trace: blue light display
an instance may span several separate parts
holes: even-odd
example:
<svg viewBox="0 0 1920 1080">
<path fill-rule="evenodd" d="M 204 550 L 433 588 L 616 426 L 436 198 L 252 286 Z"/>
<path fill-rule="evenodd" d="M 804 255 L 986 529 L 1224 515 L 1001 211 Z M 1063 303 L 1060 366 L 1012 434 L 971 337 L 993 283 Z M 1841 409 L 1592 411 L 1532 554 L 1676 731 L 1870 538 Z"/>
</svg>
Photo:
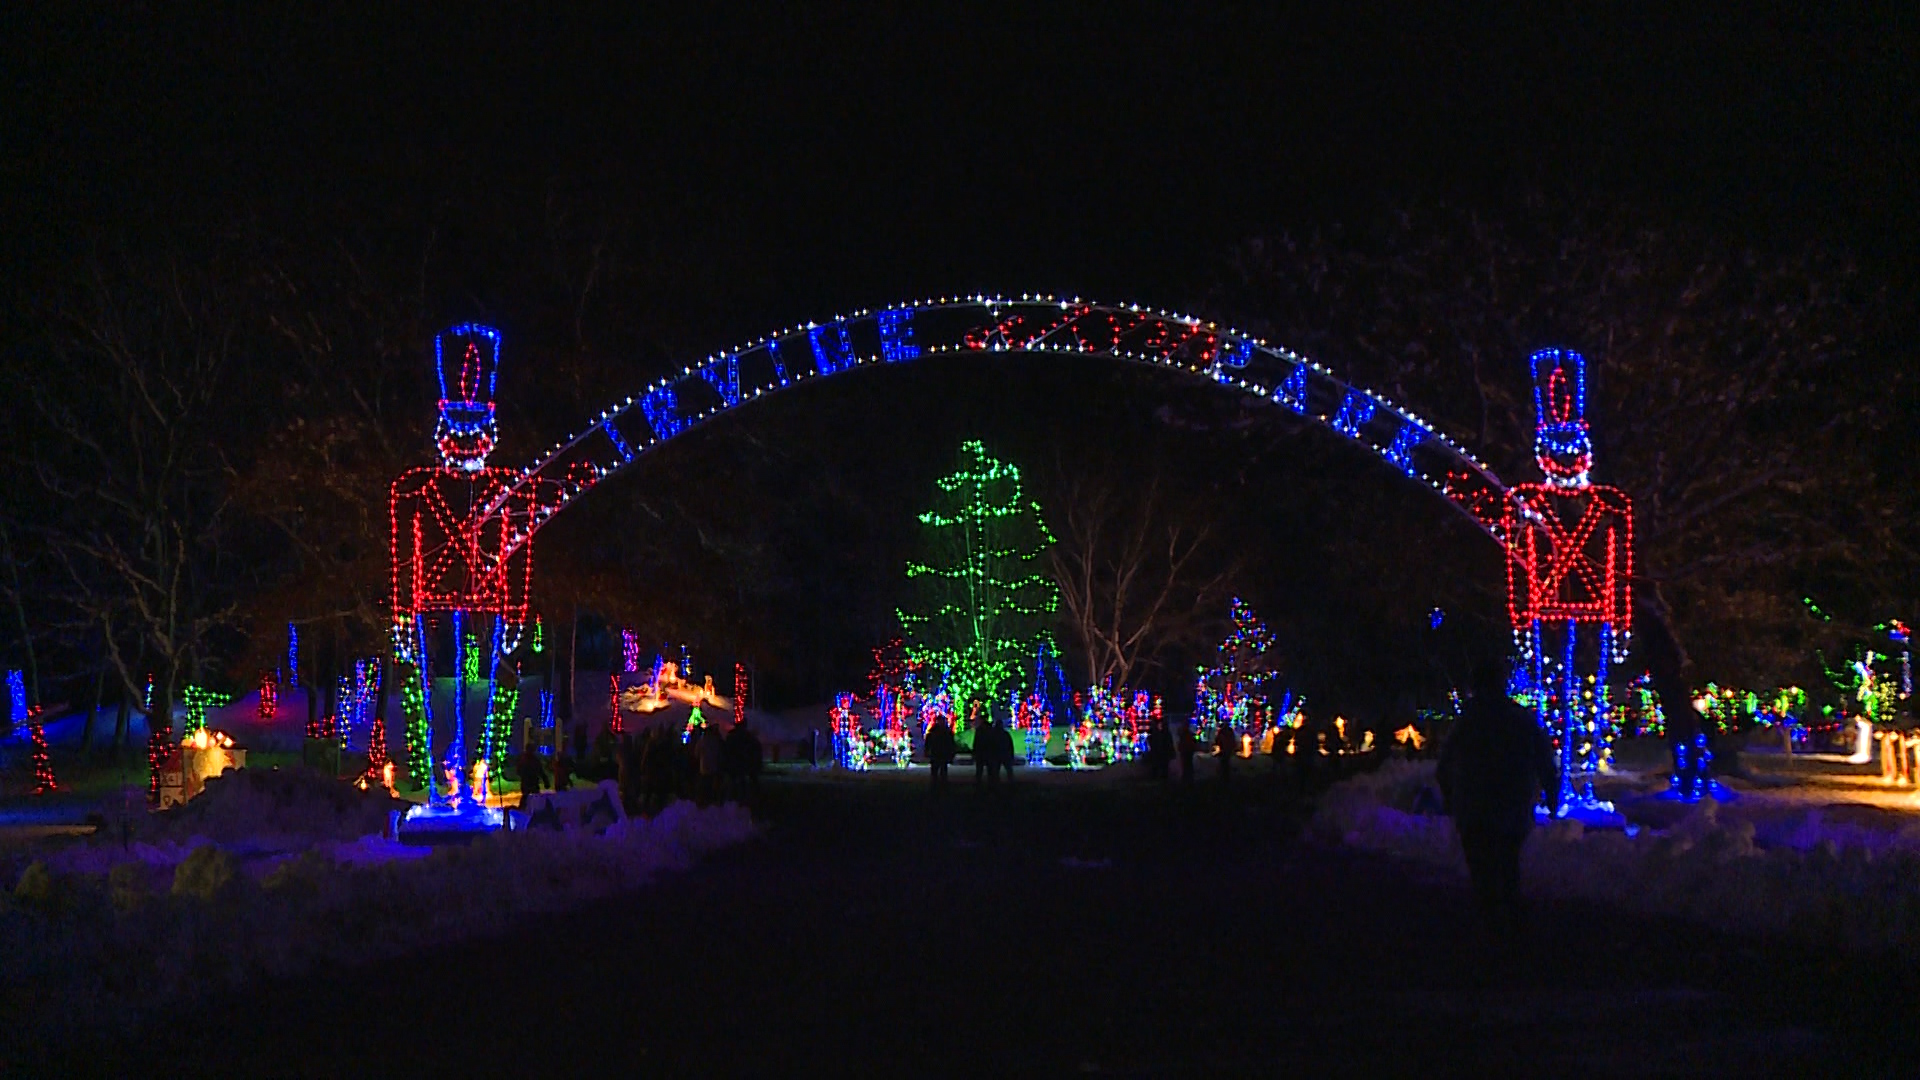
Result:
<svg viewBox="0 0 1920 1080">
<path fill-rule="evenodd" d="M 679 433 L 684 426 L 684 422 L 678 413 L 678 401 L 676 393 L 671 387 L 658 387 L 647 393 L 641 403 L 642 414 L 654 432 L 657 439 L 668 439 Z"/>
<path fill-rule="evenodd" d="M 1040 638 L 1036 652 L 1036 668 L 1033 686 L 1044 700 L 1052 716 L 1070 716 L 1073 692 L 1059 658 L 1058 650 L 1050 635 L 1045 635 Z"/>
<path fill-rule="evenodd" d="M 422 721 L 423 747 L 417 751 L 410 747 L 410 761 L 419 761 L 419 766 L 427 775 L 415 777 L 415 782 L 422 786 L 429 795 L 429 802 L 435 789 L 435 778 L 432 774 L 432 733 L 437 730 L 433 710 L 432 674 L 428 666 L 427 637 L 428 627 L 425 615 L 416 613 L 410 620 L 413 658 L 411 662 L 418 665 L 418 675 L 422 693 L 420 702 Z M 455 653 L 456 667 L 459 666 L 458 647 L 456 643 Z"/>
<path fill-rule="evenodd" d="M 920 350 L 914 341 L 913 308 L 896 308 L 881 311 L 876 319 L 881 341 L 881 354 L 884 361 L 891 364 L 919 358 Z"/>
<path fill-rule="evenodd" d="M 711 363 L 699 369 L 699 374 L 719 395 L 725 408 L 735 407 L 740 400 L 739 360 L 737 355 L 730 355 L 723 360 Z"/>
<path fill-rule="evenodd" d="M 1550 485 L 1584 487 L 1593 452 L 1588 426 L 1585 419 L 1587 399 L 1584 356 L 1570 350 L 1554 348 L 1537 351 L 1529 358 L 1537 420 L 1535 455 Z"/>
<path fill-rule="evenodd" d="M 634 456 L 634 452 L 612 420 L 610 419 L 601 426 L 613 444 L 622 461 L 631 461 Z"/>
<path fill-rule="evenodd" d="M 1253 356 L 1254 347 L 1251 341 L 1229 338 L 1223 341 L 1218 352 L 1218 365 L 1229 368 L 1240 369 L 1247 367 Z"/>
<path fill-rule="evenodd" d="M 1416 471 L 1412 458 L 1413 451 L 1425 440 L 1426 430 L 1410 420 L 1402 424 L 1393 442 L 1384 452 L 1386 459 L 1410 476 L 1416 475 Z"/>
<path fill-rule="evenodd" d="M 1373 397 L 1350 389 L 1344 395 L 1338 411 L 1332 423 L 1334 429 L 1352 438 L 1360 438 L 1364 427 L 1372 420 L 1376 407 Z"/>
<path fill-rule="evenodd" d="M 16 730 L 27 721 L 29 714 L 26 691 L 21 670 L 13 669 L 7 673 L 7 683 L 10 701 L 9 715 L 10 723 L 10 730 Z"/>
<path fill-rule="evenodd" d="M 1581 701 L 1578 669 L 1575 662 L 1578 637 L 1578 624 L 1570 620 L 1566 625 L 1561 666 L 1562 686 L 1558 715 L 1551 730 L 1564 733 L 1561 751 L 1561 804 L 1566 805 L 1574 794 L 1572 777 L 1586 756 L 1578 742 L 1584 736 L 1591 741 L 1593 735 L 1588 723 L 1581 723 L 1588 717 L 1588 711 L 1580 707 Z M 1593 799 L 1590 769 L 1583 769 L 1587 776 L 1584 797 L 1588 802 Z"/>
<path fill-rule="evenodd" d="M 808 328 L 808 338 L 815 359 L 816 373 L 823 376 L 852 368 L 856 362 L 844 324 L 836 323 L 830 326 Z"/>
<path fill-rule="evenodd" d="M 435 370 L 439 381 L 440 397 L 443 401 L 468 401 L 491 400 L 496 393 L 501 336 L 498 331 L 483 325 L 470 323 L 450 327 L 444 334 L 435 336 Z M 447 381 L 443 342 L 444 337 L 477 337 L 487 341 L 492 345 L 491 356 L 478 356 L 483 366 L 481 371 L 473 371 L 463 363 L 462 378 L 455 384 L 459 394 L 449 394 Z M 478 381 L 483 374 L 486 381 L 486 398 L 480 399 Z"/>
<path fill-rule="evenodd" d="M 779 340 L 775 339 L 767 341 L 766 351 L 773 367 L 777 385 L 783 387 L 789 385 L 790 381 L 781 351 L 781 344 Z"/>
<path fill-rule="evenodd" d="M 982 296 L 934 299 L 882 309 L 858 311 L 826 323 L 794 326 L 687 368 L 624 402 L 617 402 L 580 434 L 556 444 L 545 457 L 520 471 L 521 478 L 493 497 L 485 512 L 523 516 L 507 539 L 507 556 L 564 506 L 656 445 L 717 415 L 810 376 L 839 374 L 867 363 L 902 363 L 938 354 L 1013 352 L 1089 354 L 1174 369 L 1255 394 L 1363 443 L 1402 473 L 1423 482 L 1495 540 L 1504 540 L 1499 516 L 1509 488 L 1458 445 L 1408 413 L 1292 353 L 1194 318 L 1132 305 L 1108 305 L 1036 295 L 1013 297 Z M 482 354 L 491 353 L 493 337 L 468 340 Z M 651 436 L 641 436 L 628 414 L 646 420 Z M 796 368 L 786 361 L 795 347 L 808 355 Z M 1395 430 L 1386 432 L 1381 409 L 1392 415 Z M 588 437 L 599 428 L 608 429 L 605 441 Z M 458 372 L 445 373 L 450 390 Z"/>
<path fill-rule="evenodd" d="M 436 375 L 440 389 L 439 412 L 434 441 L 445 466 L 473 470 L 482 469 L 497 440 L 495 397 L 502 339 L 496 330 L 476 324 L 461 324 L 435 337 L 434 347 Z M 446 345 L 450 338 L 456 346 L 457 360 L 449 358 Z"/>
<path fill-rule="evenodd" d="M 1306 412 L 1308 387 L 1307 378 L 1307 369 L 1303 364 L 1294 367 L 1275 394 L 1275 400 L 1296 412 L 1302 414 Z"/>
<path fill-rule="evenodd" d="M 1600 630 L 1598 667 L 1595 685 L 1595 708 L 1591 714 L 1598 718 L 1597 724 L 1606 726 L 1604 731 L 1597 726 L 1594 733 L 1596 746 L 1610 747 L 1614 734 L 1612 727 L 1614 719 L 1610 703 L 1609 683 L 1611 654 L 1617 646 L 1612 623 L 1603 623 Z"/>
<path fill-rule="evenodd" d="M 1530 373 L 1532 377 L 1536 415 L 1543 426 L 1553 423 L 1565 424 L 1578 422 L 1584 426 L 1587 400 L 1584 357 L 1578 352 L 1557 348 L 1537 350 L 1530 358 Z M 1558 397 L 1551 392 L 1551 374 L 1555 368 L 1564 372 L 1570 368 L 1573 373 L 1570 398 Z M 1542 379 L 1543 370 L 1549 379 Z"/>
<path fill-rule="evenodd" d="M 478 759 L 494 762 L 503 756 L 506 732 L 500 729 L 496 709 L 499 693 L 497 677 L 499 664 L 504 654 L 504 621 L 498 616 L 493 616 L 486 662 L 487 696 Z"/>
<path fill-rule="evenodd" d="M 453 736 L 442 765 L 454 774 L 450 779 L 449 792 L 457 789 L 453 786 L 467 783 L 467 778 L 460 774 L 465 761 L 464 721 L 466 712 L 467 668 L 465 653 L 468 647 L 465 624 L 467 612 L 455 608 L 451 613 L 455 656 L 455 676 L 453 706 Z M 431 685 L 429 681 L 427 697 L 431 698 Z"/>
<path fill-rule="evenodd" d="M 1675 772 L 1670 781 L 1670 789 L 1684 801 L 1695 802 L 1712 791 L 1711 765 L 1713 758 L 1707 735 L 1703 733 L 1696 736 L 1691 745 L 1683 741 L 1674 743 Z"/>
</svg>

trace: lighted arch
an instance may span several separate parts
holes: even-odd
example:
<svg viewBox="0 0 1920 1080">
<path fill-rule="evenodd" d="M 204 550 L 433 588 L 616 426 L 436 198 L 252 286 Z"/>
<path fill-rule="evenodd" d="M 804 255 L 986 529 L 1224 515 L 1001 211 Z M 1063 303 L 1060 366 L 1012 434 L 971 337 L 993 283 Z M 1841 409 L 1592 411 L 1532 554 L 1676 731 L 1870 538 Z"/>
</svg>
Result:
<svg viewBox="0 0 1920 1080">
<path fill-rule="evenodd" d="M 665 378 L 604 411 L 588 428 L 555 446 L 497 498 L 486 512 L 508 520 L 504 559 L 568 503 L 663 442 L 773 391 L 864 366 L 909 363 L 927 356 L 976 352 L 1096 355 L 1184 370 L 1314 420 L 1367 448 L 1405 475 L 1421 481 L 1497 541 L 1506 486 L 1471 454 L 1407 410 L 1370 391 L 1359 389 L 1296 353 L 1198 319 L 1130 305 L 1109 305 L 1039 296 L 1012 298 L 975 296 L 898 305 L 783 330 Z"/>
</svg>

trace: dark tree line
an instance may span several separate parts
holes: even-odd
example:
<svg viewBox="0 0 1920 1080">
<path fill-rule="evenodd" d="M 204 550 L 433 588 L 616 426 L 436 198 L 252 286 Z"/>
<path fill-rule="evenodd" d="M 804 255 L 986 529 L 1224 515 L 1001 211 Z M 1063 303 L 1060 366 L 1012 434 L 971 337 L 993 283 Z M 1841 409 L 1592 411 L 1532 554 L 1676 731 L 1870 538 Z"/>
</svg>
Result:
<svg viewBox="0 0 1920 1080">
<path fill-rule="evenodd" d="M 301 626 L 309 685 L 320 687 L 386 643 L 387 482 L 430 457 L 432 333 L 452 321 L 491 320 L 506 331 L 498 464 L 519 464 L 661 372 L 781 321 L 773 315 L 726 311 L 710 286 L 733 255 L 674 237 L 673 208 L 611 211 L 552 185 L 468 192 L 418 221 L 343 216 L 297 241 L 251 226 L 182 243 L 101 245 L 36 279 L 10 309 L 0 421 L 0 593 L 5 664 L 34 672 L 39 700 L 84 707 L 99 698 L 139 704 L 151 671 L 160 708 L 190 682 L 238 691 L 280 658 L 287 621 Z M 743 659 L 772 703 L 815 701 L 859 679 L 870 647 L 892 636 L 916 507 L 962 437 L 977 437 L 1025 470 L 1060 542 L 1056 562 L 1075 677 L 1145 684 L 1185 708 L 1194 670 L 1224 628 L 1227 596 L 1244 594 L 1273 626 L 1292 679 L 1318 701 L 1368 719 L 1438 697 L 1470 655 L 1504 645 L 1498 551 L 1436 499 L 1336 436 L 1191 380 L 1094 361 L 967 358 L 857 375 L 783 394 L 666 446 L 556 519 L 540 536 L 535 601 L 561 650 L 576 614 L 595 627 L 633 625 L 647 642 L 688 641 L 712 671 Z M 1914 608 L 1912 417 L 1912 381 L 1891 337 L 1899 306 L 1844 254 L 1819 247 L 1749 251 L 1612 204 L 1540 202 L 1496 219 L 1449 207 L 1410 207 L 1362 228 L 1263 238 L 1232 251 L 1206 305 L 1220 319 L 1300 350 L 1419 410 L 1514 480 L 1531 476 L 1527 352 L 1546 342 L 1581 348 L 1591 360 L 1599 477 L 1626 488 L 1639 506 L 1643 612 L 1683 642 L 1702 680 L 1787 681 L 1818 640 Z M 1854 623 L 1815 624 L 1801 613 L 1804 594 Z"/>
</svg>

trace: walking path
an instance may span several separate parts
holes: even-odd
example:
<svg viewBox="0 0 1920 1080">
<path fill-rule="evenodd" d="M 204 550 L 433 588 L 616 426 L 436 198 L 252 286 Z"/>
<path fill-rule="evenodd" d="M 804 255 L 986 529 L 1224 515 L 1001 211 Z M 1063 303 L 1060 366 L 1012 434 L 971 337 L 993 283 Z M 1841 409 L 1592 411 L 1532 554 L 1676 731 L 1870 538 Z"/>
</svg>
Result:
<svg viewBox="0 0 1920 1080">
<path fill-rule="evenodd" d="M 921 773 L 820 783 L 771 778 L 763 788 L 765 837 L 620 901 L 532 920 L 524 933 L 217 1001 L 128 1050 L 128 1059 L 218 1075 L 339 1075 L 364 1063 L 396 1076 L 601 1070 L 640 1077 L 726 1073 L 1056 1075 L 1067 1072 L 1188 1075 L 1314 1069 L 1313 1075 L 1402 1073 L 1553 1076 L 1875 1074 L 1911 1061 L 1911 1037 L 1885 1013 L 1920 990 L 1911 962 L 1722 939 L 1689 925 L 1641 920 L 1569 904 L 1539 907 L 1523 943 L 1497 946 L 1474 930 L 1462 886 L 1427 872 L 1298 840 L 1298 816 L 1261 777 L 1185 789 L 1069 777 L 976 791 L 969 778 L 934 800 Z"/>
</svg>

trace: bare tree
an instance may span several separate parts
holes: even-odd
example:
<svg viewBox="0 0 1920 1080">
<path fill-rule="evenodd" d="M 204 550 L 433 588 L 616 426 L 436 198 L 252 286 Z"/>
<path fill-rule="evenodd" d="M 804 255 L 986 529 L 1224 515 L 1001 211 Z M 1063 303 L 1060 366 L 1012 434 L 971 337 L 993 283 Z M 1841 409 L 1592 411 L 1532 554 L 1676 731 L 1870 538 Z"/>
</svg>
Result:
<svg viewBox="0 0 1920 1080">
<path fill-rule="evenodd" d="M 301 254 L 301 275 L 277 267 L 262 275 L 263 327 L 283 361 L 277 376 L 282 407 L 257 440 L 235 490 L 237 501 L 275 537 L 277 572 L 269 586 L 246 596 L 241 612 L 252 631 L 252 659 L 264 664 L 277 647 L 286 621 L 296 622 L 312 651 L 302 669 L 310 714 L 322 711 L 338 675 L 351 666 L 350 657 L 383 652 L 390 632 L 387 486 L 404 467 L 427 463 L 431 412 L 425 361 L 431 336 L 417 312 L 425 303 L 395 281 L 383 279 L 357 252 L 344 245 Z"/>
<path fill-rule="evenodd" d="M 13 531 L 5 520 L 0 520 L 0 563 L 4 563 L 5 575 L 0 581 L 0 594 L 5 596 L 11 612 L 13 627 L 17 632 L 24 661 L 24 673 L 25 685 L 32 700 L 38 702 L 41 696 L 37 653 L 34 646 L 34 636 L 26 614 L 27 594 L 20 572 L 20 552 L 16 549 L 13 539 Z"/>
<path fill-rule="evenodd" d="M 34 475 L 55 500 L 55 516 L 46 525 L 48 550 L 63 571 L 65 598 L 75 622 L 98 628 L 108 663 L 129 699 L 144 700 L 149 670 L 155 679 L 148 713 L 153 730 L 167 729 L 173 702 L 217 649 L 219 635 L 235 626 L 235 587 L 246 563 L 233 549 L 235 530 L 229 490 L 234 473 L 225 437 L 246 427 L 242 374 L 235 363 L 242 337 L 237 307 L 207 272 L 186 272 L 176 265 L 153 270 L 96 268 L 87 282 L 53 302 L 39 339 L 46 375 L 34 383 L 35 414 L 46 435 L 33 449 Z"/>
<path fill-rule="evenodd" d="M 1215 517 L 1175 496 L 1159 465 L 1150 465 L 1143 480 L 1114 464 L 1093 468 L 1057 465 L 1052 484 L 1057 543 L 1048 551 L 1053 574 L 1060 586 L 1063 614 L 1091 682 L 1133 686 L 1160 668 L 1171 654 L 1204 647 L 1220 615 L 1232 568 L 1219 565 L 1212 542 Z"/>
</svg>

